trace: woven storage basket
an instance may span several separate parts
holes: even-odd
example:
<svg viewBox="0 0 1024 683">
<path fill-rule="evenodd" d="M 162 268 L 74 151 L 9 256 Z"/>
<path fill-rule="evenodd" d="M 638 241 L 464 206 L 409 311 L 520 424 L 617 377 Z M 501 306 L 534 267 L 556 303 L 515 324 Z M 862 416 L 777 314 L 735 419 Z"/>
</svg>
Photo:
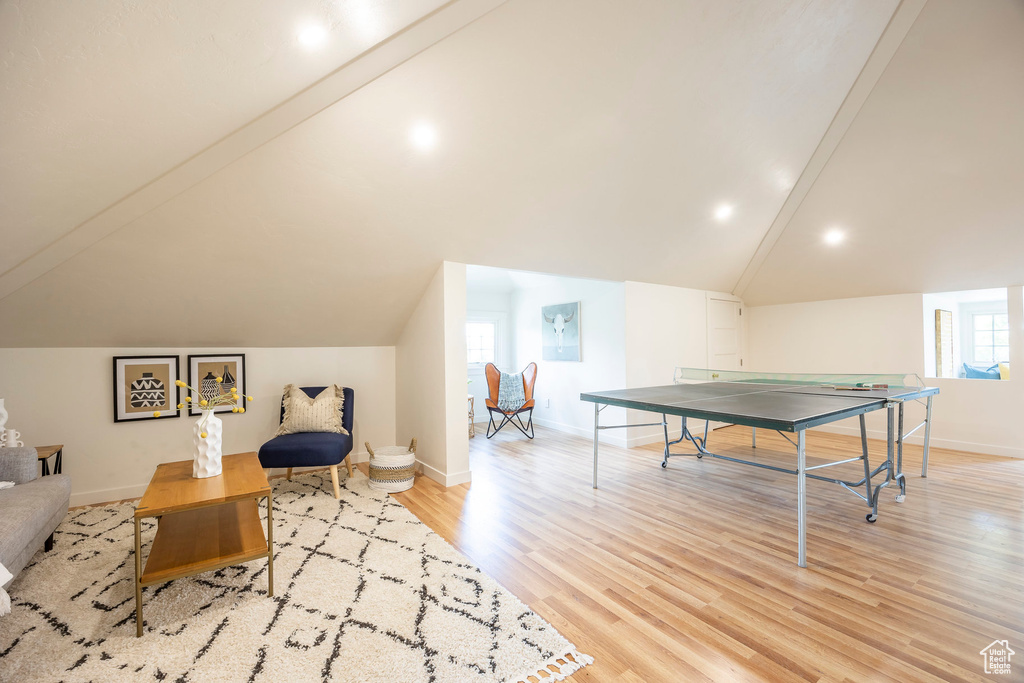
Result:
<svg viewBox="0 0 1024 683">
<path fill-rule="evenodd" d="M 408 448 L 401 446 L 387 446 L 373 449 L 368 441 L 364 443 L 370 456 L 369 465 L 369 486 L 373 489 L 393 493 L 405 491 L 411 488 L 414 484 L 416 439 L 414 438 Z"/>
</svg>

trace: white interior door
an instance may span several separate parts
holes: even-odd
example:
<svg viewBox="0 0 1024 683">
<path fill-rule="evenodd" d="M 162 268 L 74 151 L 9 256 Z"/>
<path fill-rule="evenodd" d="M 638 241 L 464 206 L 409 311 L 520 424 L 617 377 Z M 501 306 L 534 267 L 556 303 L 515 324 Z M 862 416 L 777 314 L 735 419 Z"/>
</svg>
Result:
<svg viewBox="0 0 1024 683">
<path fill-rule="evenodd" d="M 719 370 L 740 370 L 742 366 L 741 352 L 740 319 L 741 313 L 740 302 L 733 300 L 712 299 L 708 299 L 707 318 L 708 368 Z"/>
<path fill-rule="evenodd" d="M 709 298 L 707 305 L 707 334 L 708 368 L 716 370 L 742 370 L 741 325 L 741 305 L 740 301 Z M 717 429 L 727 423 L 711 422 L 710 428 Z"/>
</svg>

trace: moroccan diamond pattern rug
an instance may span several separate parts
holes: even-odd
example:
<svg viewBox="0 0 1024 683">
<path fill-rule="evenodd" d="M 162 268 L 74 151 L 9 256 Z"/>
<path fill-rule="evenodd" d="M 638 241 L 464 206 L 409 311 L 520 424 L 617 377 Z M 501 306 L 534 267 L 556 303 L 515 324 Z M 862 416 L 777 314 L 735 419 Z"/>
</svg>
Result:
<svg viewBox="0 0 1024 683">
<path fill-rule="evenodd" d="M 202 683 L 213 681 L 478 682 L 558 681 L 591 662 L 558 632 L 386 494 L 369 489 L 366 477 L 357 471 L 355 479 L 343 480 L 341 501 L 334 499 L 327 474 L 311 473 L 274 481 L 275 597 L 267 596 L 266 559 L 143 589 L 144 637 L 135 638 L 134 602 L 133 505 L 120 504 L 73 511 L 57 530 L 55 550 L 39 554 L 9 587 L 14 611 L 0 620 L 0 681 L 156 681 Z M 144 558 L 155 533 L 156 523 L 148 519 L 143 531 Z"/>
</svg>

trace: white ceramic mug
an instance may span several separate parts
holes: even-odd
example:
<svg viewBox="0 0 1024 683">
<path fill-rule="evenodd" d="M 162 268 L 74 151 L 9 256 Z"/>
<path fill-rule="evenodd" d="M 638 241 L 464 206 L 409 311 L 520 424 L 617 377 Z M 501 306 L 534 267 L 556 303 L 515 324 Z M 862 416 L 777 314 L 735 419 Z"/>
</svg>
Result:
<svg viewBox="0 0 1024 683">
<path fill-rule="evenodd" d="M 14 429 L 7 429 L 5 433 L 5 447 L 11 448 L 24 446 L 23 442 L 19 442 L 20 432 Z"/>
</svg>

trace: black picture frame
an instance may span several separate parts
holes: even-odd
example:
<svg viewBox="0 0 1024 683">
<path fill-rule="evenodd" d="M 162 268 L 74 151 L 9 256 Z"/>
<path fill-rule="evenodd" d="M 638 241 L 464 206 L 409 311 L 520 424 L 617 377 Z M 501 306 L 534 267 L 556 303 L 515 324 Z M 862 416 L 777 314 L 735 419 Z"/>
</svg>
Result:
<svg viewBox="0 0 1024 683">
<path fill-rule="evenodd" d="M 180 390 L 176 384 L 180 376 L 180 358 L 176 355 L 149 355 L 145 356 L 113 356 L 113 414 L 115 423 L 181 417 L 176 405 L 180 402 Z M 161 391 L 164 398 L 156 404 Z M 160 412 L 160 416 L 154 416 L 153 412 Z"/>
<path fill-rule="evenodd" d="M 189 354 L 188 359 L 188 385 L 195 388 L 201 394 L 203 390 L 202 383 L 204 378 L 199 376 L 199 369 L 202 364 L 217 363 L 236 363 L 237 370 L 234 374 L 235 384 L 240 396 L 235 406 L 240 407 L 245 406 L 246 383 L 245 353 L 224 353 L 222 354 Z M 195 416 L 201 415 L 201 409 L 198 404 L 200 396 L 193 396 L 189 406 L 189 414 Z M 233 405 L 227 404 L 214 409 L 215 414 L 231 413 Z M 221 383 L 218 388 L 230 390 L 230 383 Z"/>
</svg>

